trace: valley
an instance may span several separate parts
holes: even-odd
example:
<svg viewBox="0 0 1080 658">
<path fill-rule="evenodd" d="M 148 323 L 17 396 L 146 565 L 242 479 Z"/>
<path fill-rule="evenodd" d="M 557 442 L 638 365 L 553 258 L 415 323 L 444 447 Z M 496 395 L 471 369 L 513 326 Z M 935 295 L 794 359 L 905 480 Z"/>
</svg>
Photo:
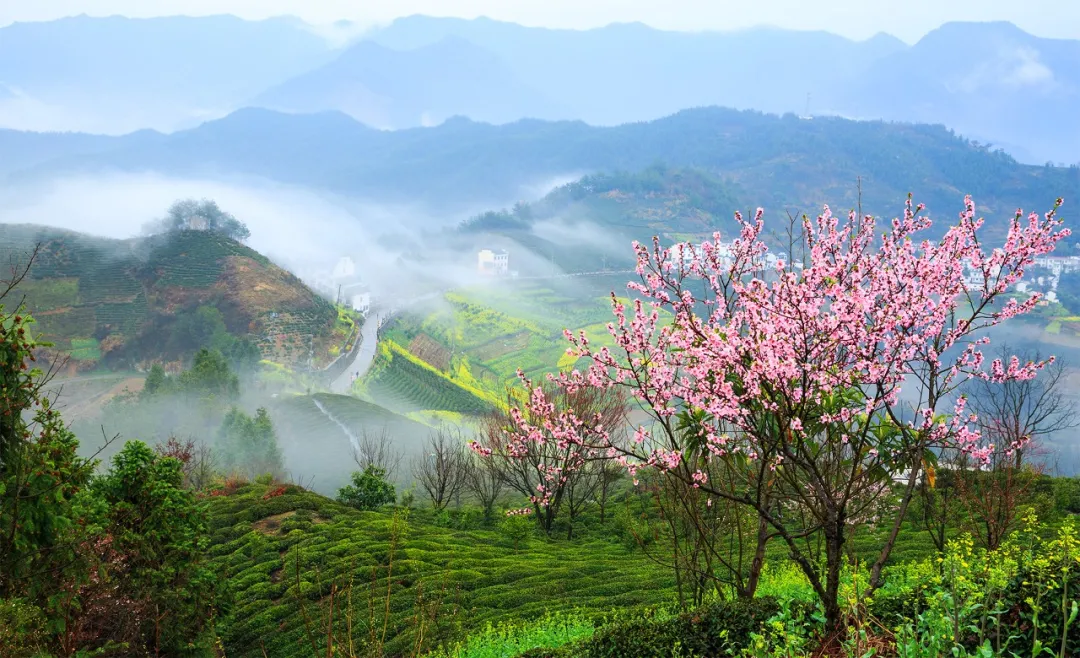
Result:
<svg viewBox="0 0 1080 658">
<path fill-rule="evenodd" d="M 750 3 L 723 9 L 672 2 L 663 8 L 694 32 L 638 21 L 626 2 L 586 8 L 607 22 L 594 25 L 558 2 L 501 4 L 490 17 L 450 0 L 443 16 L 403 15 L 403 8 L 214 0 L 182 17 L 108 0 L 116 16 L 68 15 L 57 6 L 0 7 L 0 658 L 996 658 L 1080 656 L 1080 237 L 1075 231 L 1080 185 L 1080 33 L 1067 25 L 1078 10 L 1057 0 L 1052 31 L 1032 7 L 919 7 L 925 17 L 898 24 L 877 6 Z"/>
</svg>

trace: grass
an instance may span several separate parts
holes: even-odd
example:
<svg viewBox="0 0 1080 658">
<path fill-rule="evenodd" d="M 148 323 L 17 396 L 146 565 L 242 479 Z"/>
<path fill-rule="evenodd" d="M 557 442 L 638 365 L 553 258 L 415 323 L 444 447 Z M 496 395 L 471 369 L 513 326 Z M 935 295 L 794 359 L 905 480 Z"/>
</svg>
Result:
<svg viewBox="0 0 1080 658">
<path fill-rule="evenodd" d="M 344 589 L 352 582 L 354 638 L 360 643 L 366 637 L 370 625 L 367 593 L 374 578 L 377 615 L 374 626 L 381 627 L 382 598 L 387 590 L 387 569 L 393 563 L 386 649 L 389 656 L 413 646 L 416 631 L 415 604 L 420 596 L 441 607 L 442 618 L 452 620 L 429 636 L 428 650 L 436 648 L 437 641 L 454 641 L 507 621 L 524 624 L 584 609 L 599 613 L 665 603 L 673 597 L 673 578 L 624 545 L 600 538 L 553 542 L 534 539 L 515 550 L 511 541 L 496 530 L 476 527 L 463 531 L 436 525 L 430 515 L 415 512 L 399 545 L 392 552 L 394 519 L 390 512 L 357 512 L 317 495 L 292 489 L 277 497 L 265 498 L 271 487 L 251 483 L 232 495 L 210 498 L 213 564 L 233 588 L 236 604 L 223 633 L 227 656 L 273 657 L 295 656 L 297 647 L 306 642 L 305 617 L 325 620 L 331 591 L 342 593 L 337 608 L 344 606 Z M 539 639 L 547 632 L 540 621 L 533 637 Z M 584 632 L 575 623 L 567 632 Z"/>
<path fill-rule="evenodd" d="M 488 624 L 483 630 L 469 636 L 467 640 L 456 644 L 448 648 L 430 653 L 427 658 L 512 658 L 528 650 L 539 648 L 557 648 L 575 641 L 591 637 L 596 629 L 594 622 L 587 617 L 572 613 L 548 613 L 541 619 L 530 622 L 512 622 L 496 625 Z"/>
<path fill-rule="evenodd" d="M 90 337 L 89 339 L 70 339 L 71 349 L 70 354 L 73 359 L 83 361 L 96 361 L 101 359 L 101 353 L 99 341 Z"/>
</svg>

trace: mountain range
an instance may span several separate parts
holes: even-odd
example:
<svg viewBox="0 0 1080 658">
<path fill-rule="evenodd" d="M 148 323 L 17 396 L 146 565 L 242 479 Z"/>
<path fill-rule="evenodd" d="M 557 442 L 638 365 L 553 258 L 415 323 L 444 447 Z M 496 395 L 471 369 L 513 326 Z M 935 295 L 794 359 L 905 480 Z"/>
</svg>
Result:
<svg viewBox="0 0 1080 658">
<path fill-rule="evenodd" d="M 249 105 L 291 112 L 341 111 L 374 128 L 397 129 L 436 124 L 457 115 L 499 124 L 525 118 L 581 120 L 598 126 L 653 120 L 687 108 L 715 105 L 761 111 L 944 124 L 972 139 L 1002 147 L 1024 162 L 1035 163 L 1080 161 L 1080 41 L 1042 39 L 1006 23 L 948 23 L 910 46 L 884 33 L 859 42 L 832 34 L 764 28 L 731 32 L 667 32 L 634 22 L 583 31 L 533 28 L 482 18 L 472 20 L 411 16 L 370 31 L 347 47 L 337 48 L 299 20 L 284 18 L 252 22 L 229 17 L 133 19 L 77 17 L 42 23 L 17 23 L 0 29 L 0 125 L 20 129 L 123 133 L 146 127 L 174 131 Z"/>
<path fill-rule="evenodd" d="M 342 113 L 292 114 L 249 108 L 189 130 L 166 135 L 147 131 L 116 137 L 0 131 L 0 162 L 23 162 L 25 168 L 5 173 L 9 190 L 28 189 L 33 182 L 114 171 L 141 172 L 214 180 L 232 176 L 255 177 L 370 201 L 426 206 L 444 216 L 542 196 L 543 190 L 592 172 L 639 171 L 655 164 L 699 168 L 726 181 L 743 204 L 763 206 L 773 213 L 817 211 L 825 201 L 845 210 L 859 204 L 857 178 L 862 180 L 862 201 L 869 212 L 895 214 L 910 191 L 934 213 L 953 216 L 966 192 L 974 195 L 982 210 L 1004 219 L 1018 207 L 1045 210 L 1056 197 L 1080 198 L 1080 168 L 1021 165 L 1005 153 L 975 144 L 939 126 L 857 121 L 825 117 L 809 119 L 719 108 L 699 108 L 653 121 L 610 127 L 589 126 L 583 122 L 524 120 L 498 126 L 455 117 L 435 127 L 382 131 L 367 127 Z"/>
</svg>

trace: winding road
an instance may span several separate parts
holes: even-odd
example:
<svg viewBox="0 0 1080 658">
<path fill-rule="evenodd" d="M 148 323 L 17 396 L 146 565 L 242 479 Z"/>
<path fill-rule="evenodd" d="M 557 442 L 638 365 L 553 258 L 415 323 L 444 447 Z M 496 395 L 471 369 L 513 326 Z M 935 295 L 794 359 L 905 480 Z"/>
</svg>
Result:
<svg viewBox="0 0 1080 658">
<path fill-rule="evenodd" d="M 361 342 L 353 360 L 342 374 L 332 381 L 330 387 L 332 392 L 336 394 L 349 394 L 353 382 L 357 375 L 362 378 L 372 364 L 376 351 L 378 336 L 378 330 L 383 320 L 390 313 L 380 311 L 367 318 L 362 327 L 360 338 Z"/>
</svg>

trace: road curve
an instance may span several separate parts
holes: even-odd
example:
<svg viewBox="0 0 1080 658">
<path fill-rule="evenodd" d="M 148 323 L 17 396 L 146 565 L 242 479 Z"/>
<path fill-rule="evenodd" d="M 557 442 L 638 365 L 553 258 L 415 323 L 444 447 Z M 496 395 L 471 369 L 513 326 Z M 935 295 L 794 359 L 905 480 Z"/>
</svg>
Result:
<svg viewBox="0 0 1080 658">
<path fill-rule="evenodd" d="M 362 377 L 370 367 L 375 356 L 378 338 L 377 333 L 384 316 L 383 312 L 376 312 L 370 317 L 366 319 L 361 329 L 360 339 L 361 343 L 352 361 L 341 375 L 331 382 L 331 391 L 336 394 L 349 394 L 353 381 L 357 376 Z"/>
<path fill-rule="evenodd" d="M 441 297 L 445 291 L 436 291 L 398 302 L 393 306 L 376 310 L 371 317 L 367 318 L 361 330 L 361 344 L 353 360 L 342 374 L 331 382 L 330 389 L 334 394 L 349 394 L 354 380 L 364 376 L 374 360 L 378 339 L 378 331 L 383 322 L 398 312 L 421 303 Z"/>
</svg>

